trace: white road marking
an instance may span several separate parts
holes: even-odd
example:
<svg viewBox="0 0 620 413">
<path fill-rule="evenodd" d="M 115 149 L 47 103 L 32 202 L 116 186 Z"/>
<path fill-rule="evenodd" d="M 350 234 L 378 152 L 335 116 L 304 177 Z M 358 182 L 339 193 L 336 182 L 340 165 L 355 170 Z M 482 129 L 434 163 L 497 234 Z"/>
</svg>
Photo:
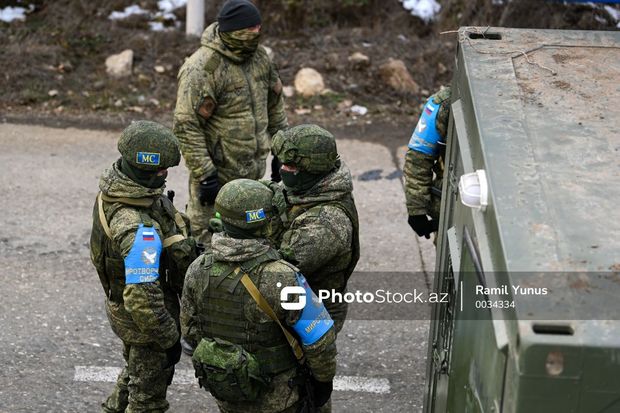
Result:
<svg viewBox="0 0 620 413">
<path fill-rule="evenodd" d="M 388 379 L 382 378 L 374 378 L 355 376 L 337 376 L 334 380 L 334 391 L 348 391 L 369 393 L 384 394 L 390 393 L 390 384 Z M 86 366 L 75 366 L 74 381 L 85 382 L 115 382 L 122 368 L 114 367 Z M 179 369 L 175 373 L 174 380 L 174 384 L 189 385 L 197 383 L 193 370 Z"/>
</svg>

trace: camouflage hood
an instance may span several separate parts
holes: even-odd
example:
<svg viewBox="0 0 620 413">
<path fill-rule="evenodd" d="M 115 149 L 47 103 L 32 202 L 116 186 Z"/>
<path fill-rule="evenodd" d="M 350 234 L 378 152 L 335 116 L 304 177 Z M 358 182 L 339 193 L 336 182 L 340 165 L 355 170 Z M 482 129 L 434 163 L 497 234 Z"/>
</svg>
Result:
<svg viewBox="0 0 620 413">
<path fill-rule="evenodd" d="M 215 261 L 230 262 L 244 262 L 258 257 L 263 255 L 271 249 L 266 240 L 260 239 L 235 239 L 223 233 L 217 233 L 213 235 L 211 244 Z"/>
<path fill-rule="evenodd" d="M 136 198 L 155 197 L 163 194 L 165 186 L 153 189 L 144 187 L 133 181 L 119 170 L 118 161 L 109 168 L 104 171 L 100 177 L 99 188 L 103 194 L 113 197 Z"/>
<path fill-rule="evenodd" d="M 205 47 L 209 48 L 215 51 L 236 63 L 243 63 L 244 59 L 236 55 L 230 50 L 228 49 L 222 41 L 219 35 L 219 24 L 216 22 L 207 27 L 203 33 L 201 37 L 201 45 Z"/>
<path fill-rule="evenodd" d="M 331 201 L 339 199 L 345 196 L 352 193 L 353 189 L 352 179 L 350 170 L 341 159 L 339 168 L 327 175 L 309 190 L 305 193 L 296 195 L 288 193 L 287 198 L 291 205 Z"/>
</svg>

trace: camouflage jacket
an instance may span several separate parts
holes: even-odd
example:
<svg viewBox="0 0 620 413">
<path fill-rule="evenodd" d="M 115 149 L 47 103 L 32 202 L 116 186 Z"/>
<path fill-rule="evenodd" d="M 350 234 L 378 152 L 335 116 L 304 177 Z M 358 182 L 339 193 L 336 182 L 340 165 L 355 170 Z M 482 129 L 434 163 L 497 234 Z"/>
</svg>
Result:
<svg viewBox="0 0 620 413">
<path fill-rule="evenodd" d="M 253 57 L 246 61 L 241 60 L 227 49 L 219 37 L 217 22 L 205 29 L 202 36 L 200 48 L 184 63 L 179 72 L 177 99 L 174 115 L 173 131 L 179 140 L 180 148 L 193 179 L 199 181 L 217 172 L 221 184 L 237 178 L 258 179 L 264 175 L 266 159 L 270 150 L 270 137 L 276 132 L 287 127 L 287 123 L 282 94 L 282 84 L 275 66 L 270 60 L 263 47 L 259 47 Z"/>
<path fill-rule="evenodd" d="M 182 297 L 181 310 L 181 327 L 183 336 L 192 344 L 198 343 L 206 334 L 208 327 L 203 320 L 209 320 L 209 314 L 204 314 L 206 306 L 204 299 L 210 278 L 211 270 L 210 265 L 216 266 L 218 263 L 238 265 L 261 257 L 269 253 L 278 256 L 265 240 L 253 239 L 235 239 L 219 232 L 212 237 L 212 250 L 200 256 L 188 269 Z M 301 310 L 284 310 L 280 304 L 280 290 L 287 286 L 297 286 L 295 271 L 284 261 L 271 259 L 259 264 L 251 271 L 250 276 L 283 325 L 292 326 L 301 315 Z M 302 347 L 308 364 L 318 381 L 331 381 L 335 375 L 336 361 L 335 333 L 333 328 L 314 344 Z M 231 406 L 226 410 L 249 412 L 283 411 L 297 401 L 297 395 L 291 395 L 286 384 L 287 380 L 295 375 L 296 366 L 272 378 L 272 385 L 277 386 L 279 382 L 288 390 L 282 394 L 273 394 L 268 397 L 264 397 L 259 405 L 237 406 L 230 403 L 220 402 Z M 248 336 L 259 328 L 251 324 L 275 324 L 257 305 L 247 292 L 243 291 L 248 297 L 244 305 L 244 311 L 248 324 Z M 240 283 L 236 288 L 244 288 Z M 288 352 L 284 357 L 291 357 Z"/>
<path fill-rule="evenodd" d="M 404 171 L 405 185 L 405 191 L 408 215 L 428 215 L 435 219 L 439 218 L 440 197 L 432 194 L 431 188 L 436 188 L 441 192 L 443 176 L 443 155 L 439 154 L 436 156 L 428 155 L 408 148 L 405 159 Z M 441 104 L 436 120 L 436 127 L 441 137 L 445 140 L 447 135 L 448 122 L 449 118 L 450 88 L 444 88 L 433 96 L 433 102 L 437 104 Z"/>
<path fill-rule="evenodd" d="M 179 303 L 177 294 L 182 291 L 183 279 L 186 269 L 196 257 L 194 241 L 182 235 L 184 223 L 170 202 L 161 195 L 165 187 L 154 189 L 144 187 L 132 181 L 120 171 L 116 163 L 102 174 L 99 185 L 102 196 L 106 198 L 101 204 L 109 230 L 109 237 L 104 232 L 99 216 L 99 202 L 95 203 L 93 214 L 93 230 L 91 234 L 91 259 L 98 271 L 108 298 L 106 302 L 108 316 L 113 330 L 125 343 L 144 345 L 157 344 L 162 350 L 170 347 L 179 339 L 178 324 Z M 125 284 L 123 261 L 132 248 L 139 225 L 150 220 L 164 244 L 160 264 L 159 279 L 155 282 L 136 284 Z"/>
<path fill-rule="evenodd" d="M 283 185 L 270 185 L 275 192 L 274 202 L 281 213 L 281 217 L 285 228 L 279 243 L 279 250 L 283 258 L 297 266 L 306 277 L 313 289 L 343 289 L 359 257 L 359 223 L 352 194 L 353 186 L 350 171 L 342 160 L 339 168 L 326 176 L 312 188 L 303 194 L 295 195 L 286 192 Z"/>
</svg>

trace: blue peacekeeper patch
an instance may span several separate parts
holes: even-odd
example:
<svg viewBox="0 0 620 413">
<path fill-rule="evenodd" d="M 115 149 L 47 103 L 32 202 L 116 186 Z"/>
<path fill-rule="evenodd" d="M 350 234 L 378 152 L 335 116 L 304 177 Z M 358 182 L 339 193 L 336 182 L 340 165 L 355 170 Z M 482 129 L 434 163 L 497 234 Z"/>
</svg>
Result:
<svg viewBox="0 0 620 413">
<path fill-rule="evenodd" d="M 426 103 L 417 125 L 413 132 L 410 140 L 408 146 L 411 149 L 428 155 L 435 156 L 439 153 L 438 145 L 442 144 L 440 135 L 436 127 L 436 120 L 439 110 L 440 104 L 434 104 L 432 96 Z"/>
<path fill-rule="evenodd" d="M 311 345 L 315 343 L 325 335 L 332 327 L 334 323 L 323 303 L 319 299 L 310 287 L 306 279 L 302 274 L 296 273 L 298 285 L 304 288 L 306 292 L 306 304 L 300 317 L 293 327 L 293 328 L 300 338 L 303 345 Z"/>
<path fill-rule="evenodd" d="M 151 165 L 156 166 L 160 165 L 160 153 L 138 152 L 136 157 L 136 161 L 138 164 Z"/>
<path fill-rule="evenodd" d="M 158 233 L 153 227 L 145 227 L 141 223 L 136 233 L 134 242 L 130 251 L 124 261 L 125 271 L 125 280 L 126 284 L 134 284 L 149 283 L 157 281 L 159 277 L 159 270 L 160 258 L 162 250 L 162 243 Z"/>
<path fill-rule="evenodd" d="M 246 223 L 260 222 L 266 219 L 266 215 L 263 208 L 259 209 L 250 211 L 246 211 Z"/>
</svg>

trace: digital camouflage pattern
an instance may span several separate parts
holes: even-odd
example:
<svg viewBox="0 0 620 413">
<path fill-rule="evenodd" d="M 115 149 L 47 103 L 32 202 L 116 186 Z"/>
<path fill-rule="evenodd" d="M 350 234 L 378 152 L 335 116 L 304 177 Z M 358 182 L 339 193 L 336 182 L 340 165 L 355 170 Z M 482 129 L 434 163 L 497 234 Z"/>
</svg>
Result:
<svg viewBox="0 0 620 413">
<path fill-rule="evenodd" d="M 282 257 L 297 266 L 304 275 L 315 292 L 321 289 L 333 289 L 339 292 L 345 292 L 347 282 L 359 258 L 359 221 L 352 193 L 353 188 L 351 174 L 344 162 L 338 161 L 339 167 L 327 175 L 308 191 L 298 195 L 286 193 L 284 185 L 270 184 L 274 193 L 274 204 L 278 209 L 284 228 L 282 235 L 277 241 Z M 342 328 L 347 312 L 347 303 L 324 302 L 326 307 L 334 321 L 337 333 Z"/>
<path fill-rule="evenodd" d="M 404 172 L 407 209 L 409 215 L 428 215 L 435 220 L 439 220 L 440 206 L 440 197 L 432 195 L 431 188 L 436 187 L 441 192 L 443 176 L 443 155 L 432 156 L 408 148 L 405 159 Z M 436 127 L 444 142 L 447 136 L 450 107 L 451 88 L 447 87 L 442 89 L 433 96 L 433 102 L 441 105 L 436 120 Z"/>
<path fill-rule="evenodd" d="M 238 178 L 260 179 L 266 171 L 266 159 L 270 150 L 271 136 L 279 130 L 288 127 L 282 93 L 282 84 L 275 66 L 268 57 L 264 48 L 258 47 L 255 53 L 247 59 L 234 53 L 223 44 L 218 32 L 218 26 L 215 22 L 204 31 L 201 41 L 201 47 L 184 63 L 179 72 L 177 99 L 174 115 L 173 130 L 179 141 L 182 153 L 190 173 L 188 213 L 192 222 L 194 233 L 198 235 L 203 234 L 213 213 L 213 208 L 202 207 L 198 200 L 198 188 L 199 182 L 216 173 L 221 185 Z"/>
<path fill-rule="evenodd" d="M 132 122 L 128 127 L 124 129 L 118 142 L 118 150 L 125 159 L 136 168 L 151 171 L 155 171 L 172 167 L 178 165 L 181 157 L 178 146 L 177 140 L 171 130 L 155 122 L 142 120 Z M 157 155 L 151 159 L 157 160 L 150 162 L 138 162 L 138 158 L 140 154 L 149 155 Z"/>
<path fill-rule="evenodd" d="M 222 41 L 228 49 L 231 52 L 244 61 L 252 57 L 258 47 L 261 35 L 260 32 L 255 32 L 247 28 L 229 32 L 220 32 L 220 37 Z"/>
<path fill-rule="evenodd" d="M 335 167 L 338 157 L 335 139 L 331 133 L 317 125 L 308 124 L 306 125 L 299 125 L 286 130 L 280 131 L 274 136 L 272 147 L 274 155 L 284 164 L 295 164 L 300 170 L 315 174 L 321 174 L 331 171 Z"/>
<path fill-rule="evenodd" d="M 238 179 L 226 184 L 220 191 L 215 201 L 215 210 L 220 214 L 222 221 L 240 228 L 249 229 L 255 229 L 268 224 L 274 215 L 272 204 L 273 193 L 262 184 L 257 181 L 245 179 Z"/>
<path fill-rule="evenodd" d="M 183 280 L 186 269 L 196 257 L 194 240 L 183 237 L 185 223 L 176 212 L 173 205 L 162 194 L 164 187 L 152 189 L 141 186 L 130 179 L 119 170 L 120 159 L 102 174 L 99 185 L 103 199 L 103 210 L 110 230 L 111 238 L 106 235 L 99 218 L 98 202 L 94 205 L 90 248 L 92 260 L 99 274 L 106 296 L 106 311 L 113 331 L 124 343 L 127 364 L 117 383 L 117 387 L 104 406 L 105 412 L 122 412 L 165 411 L 168 405 L 165 399 L 166 383 L 171 374 L 171 369 L 161 369 L 166 357 L 164 350 L 173 346 L 179 338 L 179 306 L 178 293 L 182 292 Z M 177 240 L 162 250 L 160 277 L 157 282 L 125 285 L 124 260 L 133 245 L 136 232 L 140 223 L 154 227 L 163 241 L 175 235 Z"/>
<path fill-rule="evenodd" d="M 161 366 L 167 362 L 166 353 L 159 351 L 155 351 L 148 346 L 144 346 L 124 344 L 123 356 L 127 365 L 118 377 L 114 391 L 102 406 L 102 412 L 109 413 L 164 412 L 168 410 L 169 404 L 165 399 L 168 383 L 174 373 L 173 367 L 162 370 Z"/>
<path fill-rule="evenodd" d="M 296 375 L 295 359 L 289 346 L 279 328 L 257 305 L 230 270 L 240 265 L 251 268 L 250 277 L 283 324 L 292 326 L 300 316 L 300 311 L 284 311 L 280 304 L 280 292 L 283 287 L 297 285 L 294 271 L 290 264 L 278 259 L 279 255 L 264 239 L 235 239 L 221 233 L 213 236 L 212 251 L 202 255 L 188 268 L 181 306 L 181 326 L 183 336 L 191 343 L 198 343 L 202 337 L 217 336 L 242 345 L 250 352 L 258 348 L 254 344 L 263 340 L 278 339 L 270 345 L 280 349 L 277 358 L 284 360 L 286 369 L 273 375 L 268 389 L 255 403 L 235 403 L 217 400 L 221 412 L 257 413 L 296 412 L 298 407 L 299 395 L 297 389 L 288 387 L 288 380 Z M 313 345 L 303 347 L 307 362 L 316 378 L 322 381 L 331 381 L 335 375 L 336 363 L 335 335 L 333 329 Z M 225 310 L 228 302 L 234 303 L 240 296 L 243 304 L 237 307 L 246 327 L 241 329 L 217 323 L 212 314 Z M 217 305 L 204 297 L 228 292 L 220 296 Z"/>
</svg>

